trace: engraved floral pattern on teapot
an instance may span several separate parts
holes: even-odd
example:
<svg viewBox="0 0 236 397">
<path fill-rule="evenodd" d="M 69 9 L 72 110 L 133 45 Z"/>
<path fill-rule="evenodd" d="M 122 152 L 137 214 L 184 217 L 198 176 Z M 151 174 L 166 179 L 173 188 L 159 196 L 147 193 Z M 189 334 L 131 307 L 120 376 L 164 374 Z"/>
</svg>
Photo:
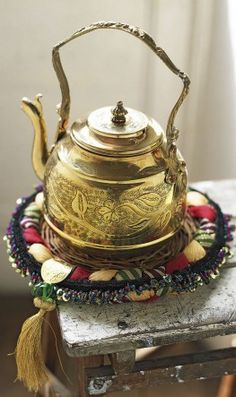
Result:
<svg viewBox="0 0 236 397">
<path fill-rule="evenodd" d="M 104 190 L 92 188 L 81 184 L 80 189 L 71 181 L 61 175 L 57 170 L 53 170 L 48 188 L 50 192 L 48 205 L 50 209 L 50 217 L 60 219 L 64 232 L 70 231 L 74 236 L 80 236 L 88 231 L 91 235 L 93 232 L 102 236 L 119 239 L 123 236 L 134 236 L 137 234 L 150 232 L 152 225 L 158 228 L 161 232 L 169 222 L 171 215 L 171 205 L 168 207 L 166 203 L 166 197 L 171 197 L 172 193 L 172 187 L 164 182 L 155 187 L 146 185 L 130 188 L 130 186 L 120 190 L 119 199 L 112 198 L 113 194 L 112 188 Z"/>
</svg>

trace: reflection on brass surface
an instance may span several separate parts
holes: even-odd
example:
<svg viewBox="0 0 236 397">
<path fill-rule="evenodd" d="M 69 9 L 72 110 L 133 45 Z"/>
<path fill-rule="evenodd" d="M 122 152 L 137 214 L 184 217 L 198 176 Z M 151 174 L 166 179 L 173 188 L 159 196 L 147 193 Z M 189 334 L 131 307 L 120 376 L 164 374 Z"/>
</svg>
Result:
<svg viewBox="0 0 236 397">
<path fill-rule="evenodd" d="M 22 99 L 22 106 L 21 104 L 22 109 L 27 115 L 31 120 L 33 124 L 35 132 L 33 147 L 32 158 L 33 167 L 35 172 L 39 179 L 43 180 L 45 170 L 45 166 L 48 158 L 47 141 L 47 133 L 46 126 L 43 114 L 43 109 L 40 100 L 42 96 L 41 94 L 37 94 L 34 101 L 30 101 L 27 97 Z"/>
<path fill-rule="evenodd" d="M 53 65 L 59 81 L 62 94 L 62 101 L 58 108 L 59 119 L 55 143 L 48 152 L 46 138 L 46 128 L 38 95 L 34 101 L 24 98 L 22 105 L 24 111 L 30 118 L 34 126 L 35 134 L 33 153 L 33 165 L 37 174 L 44 182 L 45 205 L 44 210 L 45 219 L 51 228 L 68 241 L 79 247 L 116 251 L 141 249 L 143 247 L 151 246 L 168 238 L 178 230 L 184 217 L 187 181 L 186 166 L 176 146 L 179 132 L 174 124 L 176 114 L 188 92 L 190 81 L 187 75 L 176 67 L 167 55 L 146 32 L 139 28 L 116 22 L 98 22 L 79 30 L 66 40 L 62 41 L 53 48 Z M 59 52 L 60 48 L 72 40 L 97 29 L 117 29 L 133 35 L 142 41 L 165 63 L 168 68 L 183 81 L 183 89 L 169 116 L 165 135 L 158 122 L 138 111 L 124 107 L 122 100 L 115 105 L 98 109 L 89 115 L 88 120 L 76 121 L 68 128 L 70 105 L 69 85 L 62 66 Z"/>
</svg>

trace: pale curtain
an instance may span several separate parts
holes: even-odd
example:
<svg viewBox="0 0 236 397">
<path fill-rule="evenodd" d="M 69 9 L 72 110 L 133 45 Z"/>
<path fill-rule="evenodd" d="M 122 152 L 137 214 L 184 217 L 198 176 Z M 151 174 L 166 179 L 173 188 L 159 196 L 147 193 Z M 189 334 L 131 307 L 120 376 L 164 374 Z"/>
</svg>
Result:
<svg viewBox="0 0 236 397">
<path fill-rule="evenodd" d="M 235 154 L 236 146 L 236 100 L 235 81 L 236 33 L 236 2 L 223 0 L 190 0 L 175 1 L 167 0 L 158 2 L 154 0 L 151 22 L 152 30 L 163 46 L 167 43 L 169 51 L 179 67 L 183 67 L 189 75 L 192 81 L 189 95 L 177 124 L 181 131 L 180 146 L 188 165 L 190 180 L 196 180 L 226 178 L 236 177 L 236 158 Z M 158 96 L 158 89 L 149 99 L 148 106 L 152 114 L 159 108 L 161 115 L 168 112 L 169 104 L 165 92 L 172 97 L 177 91 L 175 81 L 162 76 L 158 68 L 154 74 L 155 86 L 161 86 L 162 97 Z M 151 75 L 149 82 L 149 89 L 153 84 L 153 76 L 152 71 L 156 70 L 152 58 L 150 67 Z"/>
</svg>

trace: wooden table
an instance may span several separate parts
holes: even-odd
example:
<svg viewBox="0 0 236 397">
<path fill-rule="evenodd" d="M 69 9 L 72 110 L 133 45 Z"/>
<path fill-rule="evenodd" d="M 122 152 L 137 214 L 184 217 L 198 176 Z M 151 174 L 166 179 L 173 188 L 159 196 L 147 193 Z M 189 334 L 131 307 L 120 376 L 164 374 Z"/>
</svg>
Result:
<svg viewBox="0 0 236 397">
<path fill-rule="evenodd" d="M 58 309 L 58 317 L 65 349 L 68 355 L 75 358 L 80 364 L 79 376 L 80 380 L 79 392 L 82 397 L 89 395 L 100 395 L 119 390 L 130 390 L 165 383 L 183 382 L 192 379 L 204 379 L 210 377 L 219 377 L 228 374 L 236 373 L 236 349 L 232 348 L 188 355 L 135 362 L 135 350 L 140 348 L 181 342 L 198 340 L 212 336 L 236 333 L 236 266 L 235 259 L 226 264 L 221 276 L 207 285 L 198 288 L 196 292 L 175 296 L 166 296 L 152 304 L 144 303 L 132 303 L 112 306 L 108 305 L 97 306 L 85 305 L 61 304 Z M 224 212 L 229 213 L 236 217 L 236 180 L 195 183 L 194 186 L 207 193 L 220 204 Z M 112 365 L 102 365 L 104 355 L 109 355 Z M 84 368 L 92 365 L 99 368 Z M 92 357 L 90 363 L 87 357 Z"/>
</svg>

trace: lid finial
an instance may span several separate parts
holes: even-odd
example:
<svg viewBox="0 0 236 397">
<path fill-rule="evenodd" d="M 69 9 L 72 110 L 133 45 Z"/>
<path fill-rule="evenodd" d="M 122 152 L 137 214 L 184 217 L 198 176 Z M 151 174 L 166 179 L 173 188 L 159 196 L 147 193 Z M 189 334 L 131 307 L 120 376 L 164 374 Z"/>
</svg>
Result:
<svg viewBox="0 0 236 397">
<path fill-rule="evenodd" d="M 116 124 L 123 125 L 126 123 L 126 119 L 125 115 L 129 112 L 124 108 L 122 101 L 118 101 L 116 107 L 112 109 L 111 113 L 113 114 L 112 121 L 112 122 Z"/>
</svg>

